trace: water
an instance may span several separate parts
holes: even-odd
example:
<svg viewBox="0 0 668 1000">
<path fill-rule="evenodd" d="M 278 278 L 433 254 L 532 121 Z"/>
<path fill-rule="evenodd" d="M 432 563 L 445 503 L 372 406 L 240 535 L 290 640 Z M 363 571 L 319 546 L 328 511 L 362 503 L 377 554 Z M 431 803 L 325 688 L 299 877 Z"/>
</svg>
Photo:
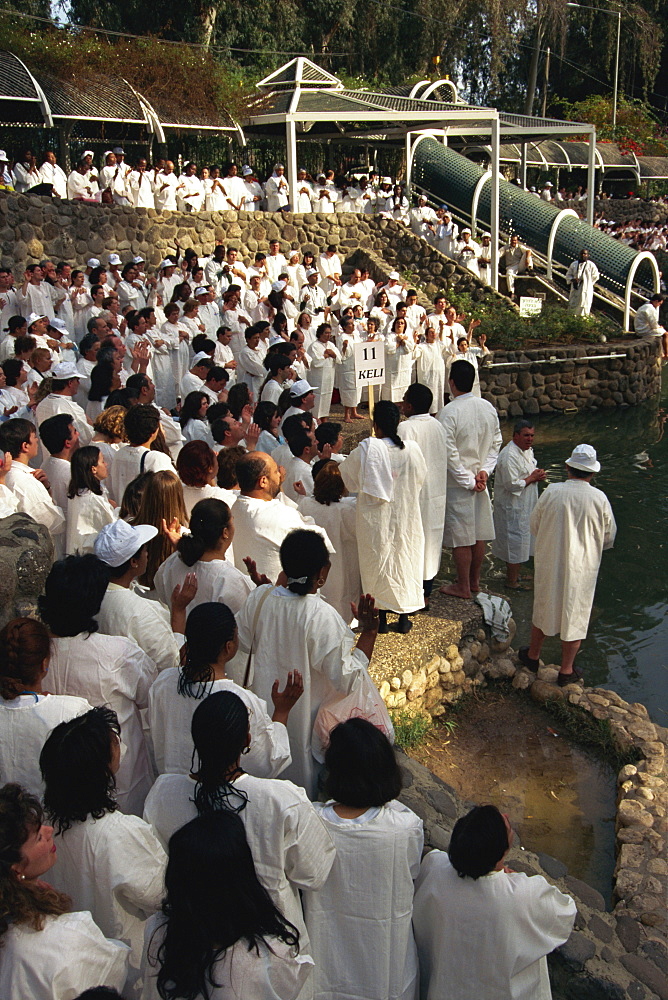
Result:
<svg viewBox="0 0 668 1000">
<path fill-rule="evenodd" d="M 626 409 L 537 418 L 534 448 L 539 465 L 547 470 L 548 483 L 563 480 L 565 472 L 563 463 L 577 443 L 587 442 L 596 448 L 602 468 L 594 483 L 606 493 L 612 505 L 618 528 L 614 549 L 604 552 L 588 634 L 576 662 L 585 672 L 586 685 L 610 687 L 628 701 L 645 703 L 654 722 L 668 727 L 668 433 L 665 422 L 668 415 L 668 370 L 665 366 L 661 398 L 639 406 Z M 508 597 L 519 629 L 514 645 L 528 644 L 533 594 L 502 590 L 503 564 L 489 558 L 483 572 L 490 588 Z M 559 638 L 546 639 L 542 655 L 545 662 L 560 662 Z M 512 435 L 512 421 L 503 422 L 504 444 Z"/>
<path fill-rule="evenodd" d="M 452 718 L 456 724 L 452 733 L 440 725 L 413 755 L 465 798 L 480 803 L 492 803 L 508 815 L 523 845 L 530 850 L 550 855 L 565 863 L 570 873 L 597 888 L 610 908 L 615 855 L 616 778 L 612 769 L 576 747 L 559 732 L 560 727 L 539 707 L 515 691 L 490 690 L 484 698 L 468 701 Z"/>
</svg>

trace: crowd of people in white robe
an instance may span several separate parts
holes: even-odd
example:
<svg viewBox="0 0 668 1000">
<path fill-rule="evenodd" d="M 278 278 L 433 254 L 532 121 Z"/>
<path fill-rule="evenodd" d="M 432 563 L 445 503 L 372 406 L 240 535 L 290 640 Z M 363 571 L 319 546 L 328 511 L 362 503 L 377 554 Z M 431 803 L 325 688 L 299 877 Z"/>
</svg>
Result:
<svg viewBox="0 0 668 1000">
<path fill-rule="evenodd" d="M 496 410 L 480 396 L 476 362 L 488 349 L 440 295 L 428 314 L 395 272 L 379 287 L 361 270 L 345 277 L 337 249 L 284 256 L 277 240 L 248 267 L 223 245 L 202 261 L 190 251 L 164 259 L 157 275 L 146 275 L 143 261 L 91 260 L 78 272 L 48 261 L 28 269 L 21 284 L 0 270 L 3 328 L 0 517 L 24 513 L 48 529 L 56 553 L 37 619 L 16 618 L 0 635 L 0 913 L 0 994 L 71 1000 L 87 988 L 105 983 L 130 999 L 266 997 L 365 1000 L 550 996 L 545 955 L 570 934 L 574 903 L 543 879 L 510 872 L 503 865 L 512 835 L 498 809 L 475 810 L 455 828 L 450 853 L 432 852 L 422 863 L 422 822 L 397 800 L 401 785 L 390 733 L 367 722 L 381 709 L 367 670 L 378 633 L 410 631 L 412 615 L 428 608 L 444 545 L 453 549 L 457 580 L 442 591 L 469 600 L 478 589 L 486 543 L 505 563 L 511 589 L 531 551 L 531 527 L 545 556 L 537 579 L 534 630 L 522 661 L 536 669 L 543 636 L 562 634 L 562 686 L 580 677 L 572 662 L 586 630 L 601 553 L 614 539 L 614 519 L 603 494 L 589 486 L 596 455 L 570 456 L 568 489 L 539 502 L 532 427 L 524 420 L 504 450 Z M 374 434 L 343 457 L 341 424 L 329 419 L 335 386 L 349 422 L 360 416 L 350 346 L 383 337 L 389 372 L 374 412 Z M 364 716 L 336 726 L 339 705 Z M 494 511 L 487 482 L 497 468 Z M 89 304 L 77 323 L 79 296 Z"/>
</svg>

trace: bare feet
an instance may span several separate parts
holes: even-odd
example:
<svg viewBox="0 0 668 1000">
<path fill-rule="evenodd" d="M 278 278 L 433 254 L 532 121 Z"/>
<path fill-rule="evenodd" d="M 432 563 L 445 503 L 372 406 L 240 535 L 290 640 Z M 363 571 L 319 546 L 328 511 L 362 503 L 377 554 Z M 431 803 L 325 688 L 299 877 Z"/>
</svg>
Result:
<svg viewBox="0 0 668 1000">
<path fill-rule="evenodd" d="M 343 422 L 347 423 L 351 423 L 353 422 L 353 418 L 349 417 L 345 417 L 343 421 Z"/>
<path fill-rule="evenodd" d="M 471 600 L 472 595 L 470 590 L 466 591 L 457 584 L 440 586 L 439 593 L 460 598 L 460 599 Z"/>
<path fill-rule="evenodd" d="M 359 420 L 364 419 L 363 415 L 360 414 L 356 412 L 354 413 L 353 414 L 353 419 L 355 420 Z"/>
</svg>

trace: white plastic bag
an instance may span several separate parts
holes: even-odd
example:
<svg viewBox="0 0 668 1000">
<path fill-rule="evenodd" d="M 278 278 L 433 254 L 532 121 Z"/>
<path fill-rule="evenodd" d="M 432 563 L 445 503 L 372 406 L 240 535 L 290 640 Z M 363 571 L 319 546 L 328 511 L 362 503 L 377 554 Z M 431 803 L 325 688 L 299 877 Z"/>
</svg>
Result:
<svg viewBox="0 0 668 1000">
<path fill-rule="evenodd" d="M 311 749 L 313 755 L 319 763 L 324 763 L 325 752 L 329 744 L 329 735 L 338 724 L 354 717 L 364 718 L 385 733 L 391 743 L 394 743 L 394 729 L 387 708 L 370 676 L 364 671 L 354 689 L 348 694 L 335 693 L 327 697 L 320 705 L 313 727 Z"/>
</svg>

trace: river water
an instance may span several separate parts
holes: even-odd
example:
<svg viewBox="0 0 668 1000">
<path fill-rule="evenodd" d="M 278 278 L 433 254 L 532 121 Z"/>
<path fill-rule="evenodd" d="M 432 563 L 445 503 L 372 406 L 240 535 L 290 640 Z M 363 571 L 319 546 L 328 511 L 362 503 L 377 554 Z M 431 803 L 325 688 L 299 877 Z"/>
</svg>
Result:
<svg viewBox="0 0 668 1000">
<path fill-rule="evenodd" d="M 568 415 L 537 417 L 534 449 L 539 465 L 546 469 L 549 483 L 564 479 L 564 461 L 577 443 L 587 442 L 596 448 L 602 468 L 594 483 L 608 495 L 618 527 L 614 549 L 604 552 L 587 639 L 583 643 L 576 662 L 584 671 L 586 685 L 611 687 L 629 702 L 645 703 L 654 722 L 668 727 L 668 426 L 668 366 L 664 367 L 662 397 L 637 407 Z M 511 604 L 519 632 L 513 646 L 528 644 L 533 594 L 502 590 L 503 564 L 489 558 L 484 569 L 485 580 L 492 590 L 506 595 Z M 546 640 L 542 656 L 545 662 L 559 662 L 560 648 L 558 637 Z M 512 421 L 503 422 L 504 444 L 512 434 Z"/>
</svg>

